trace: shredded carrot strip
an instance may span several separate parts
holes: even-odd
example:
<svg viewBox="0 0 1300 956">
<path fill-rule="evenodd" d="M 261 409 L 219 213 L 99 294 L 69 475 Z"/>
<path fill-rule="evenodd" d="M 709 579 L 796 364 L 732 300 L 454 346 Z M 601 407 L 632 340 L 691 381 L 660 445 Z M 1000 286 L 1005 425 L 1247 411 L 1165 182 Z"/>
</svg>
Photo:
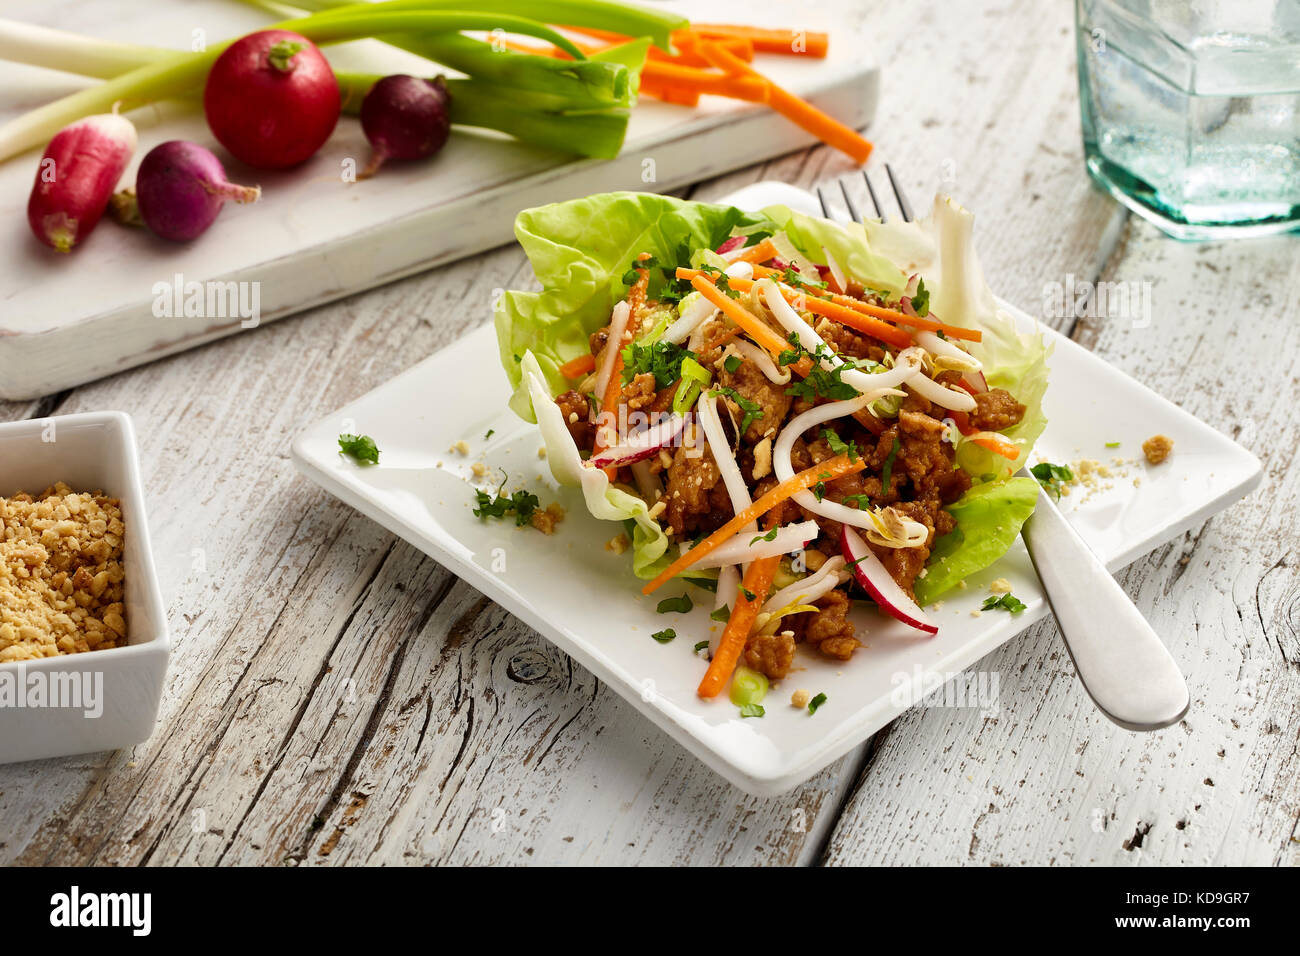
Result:
<svg viewBox="0 0 1300 956">
<path fill-rule="evenodd" d="M 769 86 L 768 105 L 825 143 L 844 152 L 860 164 L 864 164 L 872 152 L 872 144 L 853 130 L 784 89 L 764 78 Z M 705 40 L 698 44 L 698 50 L 712 65 L 727 72 L 761 76 L 747 64 L 713 41 Z"/>
<path fill-rule="evenodd" d="M 651 47 L 648 53 L 648 59 L 678 63 L 682 65 L 706 68 L 710 66 L 708 62 L 695 48 L 699 38 L 688 31 L 676 31 L 673 35 L 673 42 L 678 51 L 674 56 L 657 47 Z M 719 41 L 729 52 L 747 62 L 752 61 L 754 56 L 754 45 L 748 40 L 729 39 Z"/>
<path fill-rule="evenodd" d="M 913 344 L 910 336 L 904 331 L 877 319 L 840 306 L 811 294 L 803 294 L 799 303 L 801 292 L 777 283 L 784 298 L 797 308 L 801 306 L 807 311 L 826 316 L 900 348 L 905 348 Z M 728 284 L 740 293 L 752 290 L 753 280 L 728 277 Z M 708 275 L 700 271 L 678 268 L 677 277 L 692 280 L 698 275 L 708 281 Z"/>
<path fill-rule="evenodd" d="M 787 341 L 738 302 L 719 291 L 703 274 L 697 274 L 689 280 L 693 287 L 752 337 L 776 359 L 790 347 Z M 791 369 L 800 375 L 805 377 L 811 368 L 811 361 L 804 355 Z M 737 284 L 737 290 L 742 291 Z"/>
<path fill-rule="evenodd" d="M 950 338 L 978 342 L 982 340 L 982 331 L 945 324 L 932 318 L 912 316 L 897 310 L 876 306 L 850 296 L 814 293 L 835 303 L 867 315 L 882 319 L 898 325 L 906 325 L 919 329 L 931 331 L 941 331 Z M 769 277 L 779 280 L 783 274 L 774 269 L 755 264 L 754 273 L 757 278 Z"/>
<path fill-rule="evenodd" d="M 1014 461 L 1020 456 L 1020 449 L 1015 445 L 990 434 L 985 434 L 972 437 L 972 442 L 1009 460 Z"/>
<path fill-rule="evenodd" d="M 616 415 L 618 399 L 622 391 L 622 373 L 624 366 L 622 355 L 623 344 L 610 341 L 605 345 L 616 349 L 610 374 L 601 403 L 601 416 L 607 424 L 610 415 Z M 648 281 L 648 268 L 638 267 L 638 280 L 632 287 L 628 295 L 629 315 L 624 337 L 634 337 L 639 311 L 644 304 Z M 609 447 L 604 441 L 607 425 L 596 429 L 593 444 L 593 456 Z M 618 472 L 616 467 L 610 466 L 604 469 L 612 481 Z M 637 260 L 642 261 L 649 257 L 649 253 L 641 253 Z"/>
<path fill-rule="evenodd" d="M 558 372 L 566 378 L 571 379 L 590 373 L 595 367 L 595 356 L 585 353 L 559 366 Z"/>
<path fill-rule="evenodd" d="M 691 30 L 700 36 L 713 40 L 745 39 L 751 42 L 756 51 L 823 58 L 828 54 L 829 38 L 827 33 L 794 29 L 787 30 L 727 24 L 706 24 L 692 23 Z"/>
<path fill-rule="evenodd" d="M 753 102 L 765 102 L 767 95 L 767 84 L 754 78 L 713 72 L 665 62 L 646 62 L 641 74 L 642 89 L 648 81 L 655 88 L 680 88 L 700 94 L 718 95 Z"/>
<path fill-rule="evenodd" d="M 700 95 L 699 91 L 676 85 L 660 83 L 652 79 L 643 78 L 639 90 L 641 95 L 648 96 L 665 102 L 688 107 L 695 107 L 699 105 Z"/>
<path fill-rule="evenodd" d="M 721 691 L 734 672 L 760 610 L 768 596 L 781 555 L 754 559 L 747 569 L 737 594 L 733 608 L 709 666 L 696 691 L 701 698 L 713 698 Z"/>
<path fill-rule="evenodd" d="M 783 501 L 821 481 L 827 481 L 863 470 L 867 463 L 859 454 L 853 462 L 845 455 L 839 455 L 805 469 L 777 485 L 748 507 L 743 509 L 724 525 L 674 561 L 642 589 L 644 594 L 651 594 L 674 576 L 697 562 L 743 529 L 745 525 L 760 518 Z"/>
<path fill-rule="evenodd" d="M 769 238 L 765 238 L 755 245 L 744 250 L 734 261 L 743 261 L 751 263 L 760 263 L 766 260 L 771 259 L 778 255 L 778 251 Z"/>
</svg>

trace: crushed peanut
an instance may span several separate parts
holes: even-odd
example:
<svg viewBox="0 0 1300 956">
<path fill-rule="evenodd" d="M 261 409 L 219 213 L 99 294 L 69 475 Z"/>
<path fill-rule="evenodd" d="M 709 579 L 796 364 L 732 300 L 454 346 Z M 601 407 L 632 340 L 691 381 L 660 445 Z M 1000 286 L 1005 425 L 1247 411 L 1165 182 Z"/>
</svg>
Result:
<svg viewBox="0 0 1300 956">
<path fill-rule="evenodd" d="M 1142 443 L 1142 449 L 1148 463 L 1152 465 L 1157 465 L 1165 461 L 1172 451 L 1174 443 L 1172 439 L 1162 434 L 1158 434 L 1149 438 Z"/>
<path fill-rule="evenodd" d="M 990 592 L 997 594 L 1006 594 L 1011 592 L 1012 586 L 1008 579 L 1002 577 L 994 580 L 990 583 L 989 588 Z"/>
<path fill-rule="evenodd" d="M 807 706 L 811 698 L 810 692 L 803 689 L 797 689 L 792 693 L 791 700 L 791 705 L 797 708 L 803 708 Z"/>
<path fill-rule="evenodd" d="M 625 533 L 620 533 L 605 544 L 605 549 L 610 551 L 617 555 L 625 553 L 630 543 Z"/>
<path fill-rule="evenodd" d="M 557 524 L 563 521 L 566 513 L 564 508 L 557 503 L 552 503 L 544 510 L 535 510 L 529 519 L 532 527 L 547 535 L 553 534 Z"/>
<path fill-rule="evenodd" d="M 463 455 L 468 456 L 470 449 L 468 443 L 463 439 L 453 443 L 448 450 Z"/>
<path fill-rule="evenodd" d="M 115 647 L 126 643 L 123 548 L 125 530 L 119 501 L 99 494 L 77 494 L 60 482 L 36 496 L 22 494 L 0 499 L 0 662 L 31 660 Z"/>
</svg>

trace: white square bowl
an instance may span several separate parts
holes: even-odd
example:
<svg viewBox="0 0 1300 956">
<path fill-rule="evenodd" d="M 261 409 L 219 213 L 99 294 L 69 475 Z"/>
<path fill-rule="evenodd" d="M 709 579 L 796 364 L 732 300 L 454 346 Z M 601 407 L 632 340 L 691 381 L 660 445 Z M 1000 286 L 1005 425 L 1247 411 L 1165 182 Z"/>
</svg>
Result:
<svg viewBox="0 0 1300 956">
<path fill-rule="evenodd" d="M 61 481 L 79 493 L 97 491 L 120 500 L 126 531 L 124 537 L 125 600 L 129 643 L 125 646 L 33 661 L 0 663 L 0 764 L 120 748 L 137 744 L 151 735 L 161 699 L 170 647 L 169 635 L 151 549 L 133 426 L 129 416 L 121 412 L 100 412 L 0 424 L 0 496 L 8 497 L 20 491 L 34 494 Z M 51 706 L 53 694 L 38 707 L 37 688 L 67 687 L 81 686 L 83 696 L 77 706 Z"/>
</svg>

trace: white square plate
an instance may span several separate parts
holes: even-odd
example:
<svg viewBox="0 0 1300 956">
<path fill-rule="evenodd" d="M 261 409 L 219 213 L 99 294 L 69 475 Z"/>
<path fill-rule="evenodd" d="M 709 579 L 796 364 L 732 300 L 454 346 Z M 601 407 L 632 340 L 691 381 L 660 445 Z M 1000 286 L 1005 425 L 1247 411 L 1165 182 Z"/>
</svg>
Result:
<svg viewBox="0 0 1300 956">
<path fill-rule="evenodd" d="M 705 666 L 691 648 L 710 634 L 708 593 L 676 584 L 644 598 L 626 556 L 615 556 L 604 546 L 621 528 L 589 517 L 578 492 L 557 488 L 538 452 L 542 444 L 535 427 L 518 419 L 505 406 L 511 390 L 499 365 L 495 332 L 490 323 L 309 428 L 294 442 L 293 457 L 303 474 L 431 556 L 553 641 L 721 775 L 752 794 L 771 795 L 794 787 L 885 725 L 934 686 L 934 677 L 960 672 L 1049 612 L 1022 544 L 942 601 L 939 635 L 926 640 L 867 608 L 854 612 L 864 646 L 847 664 L 800 652 L 795 671 L 769 695 L 763 719 L 743 719 L 725 697 L 703 702 L 695 692 Z M 1159 432 L 1175 438 L 1174 454 L 1159 468 L 1132 465 L 1132 473 L 1065 507 L 1075 527 L 1113 570 L 1195 526 L 1248 493 L 1260 481 L 1260 462 L 1249 452 L 1066 338 L 1044 328 L 1054 350 L 1046 409 L 1050 423 L 1037 448 L 1038 457 L 1055 461 L 1137 455 L 1141 441 Z M 484 522 L 472 515 L 474 462 L 511 476 L 511 489 L 523 485 L 567 508 L 567 516 L 553 537 L 503 521 Z M 761 183 L 723 200 L 750 209 L 781 201 L 816 213 L 815 199 L 784 184 Z M 1006 577 L 1028 608 L 1014 617 L 1001 611 L 972 617 L 996 577 Z M 337 439 L 342 431 L 371 435 L 381 451 L 381 465 L 361 467 L 340 456 Z M 814 716 L 787 705 L 794 687 L 827 694 L 828 700 Z M 657 601 L 685 591 L 693 594 L 697 607 L 688 614 L 657 614 Z M 663 646 L 649 635 L 671 625 L 679 637 Z M 1028 329 L 1036 321 L 1005 303 L 999 304 Z M 460 439 L 471 446 L 468 457 L 449 450 Z"/>
</svg>

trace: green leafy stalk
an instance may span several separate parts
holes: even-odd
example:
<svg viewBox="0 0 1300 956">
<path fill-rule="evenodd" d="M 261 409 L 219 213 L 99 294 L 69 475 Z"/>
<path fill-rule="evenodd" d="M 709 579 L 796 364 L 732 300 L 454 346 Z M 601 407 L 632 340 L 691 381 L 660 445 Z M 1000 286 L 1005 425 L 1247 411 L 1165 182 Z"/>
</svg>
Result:
<svg viewBox="0 0 1300 956">
<path fill-rule="evenodd" d="M 233 39 L 199 53 L 171 53 L 98 85 L 62 98 L 23 115 L 0 128 L 0 161 L 46 142 L 65 126 L 79 118 L 121 107 L 127 109 L 183 94 L 200 87 L 211 66 Z M 375 3 L 375 9 L 356 14 L 329 14 L 319 20 L 315 17 L 284 21 L 271 27 L 300 33 L 317 43 L 341 42 L 358 38 L 416 31 L 445 32 L 501 29 L 542 39 L 581 55 L 568 40 L 537 21 L 496 13 L 380 11 Z"/>
</svg>

